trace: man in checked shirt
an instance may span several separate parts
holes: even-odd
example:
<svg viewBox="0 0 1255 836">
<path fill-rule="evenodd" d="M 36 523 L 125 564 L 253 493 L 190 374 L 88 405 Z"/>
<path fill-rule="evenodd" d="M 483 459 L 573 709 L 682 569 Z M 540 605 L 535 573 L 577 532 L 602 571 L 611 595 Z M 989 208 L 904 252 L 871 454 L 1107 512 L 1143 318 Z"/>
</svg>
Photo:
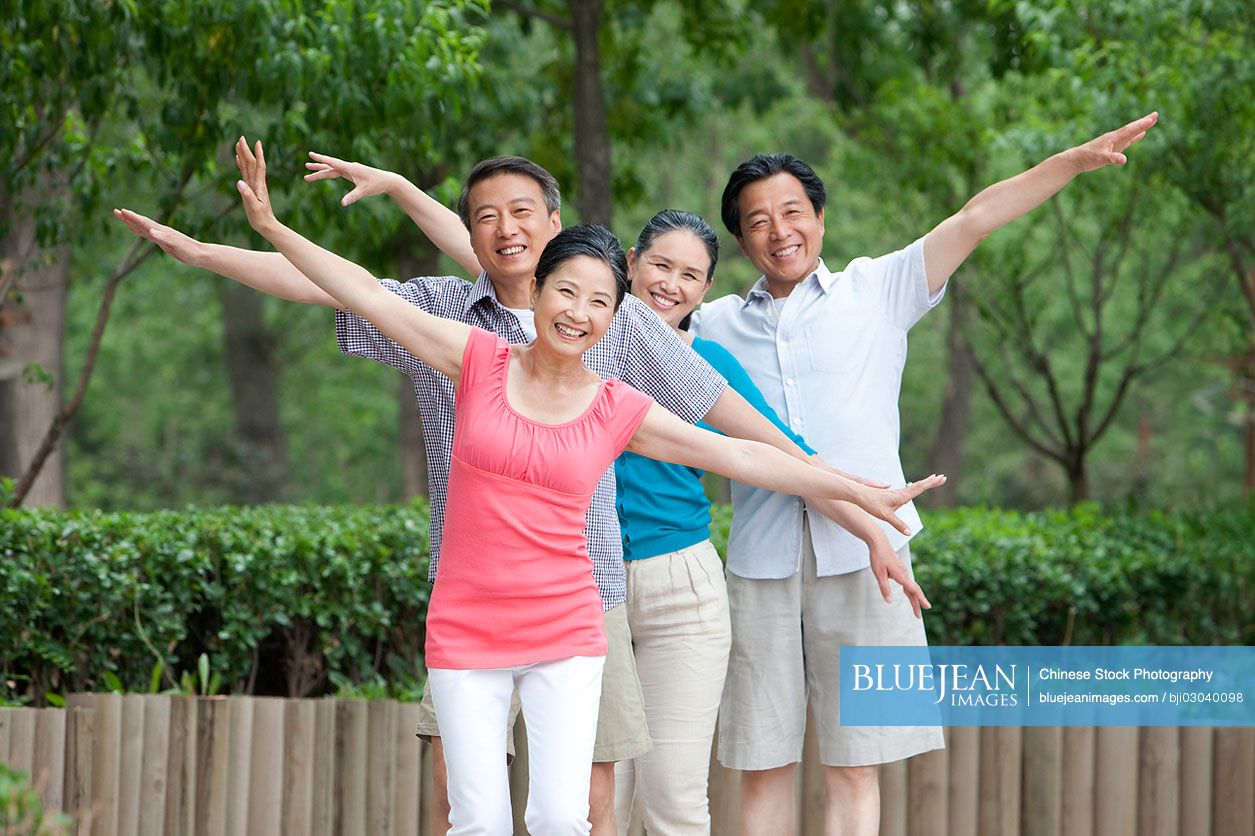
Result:
<svg viewBox="0 0 1255 836">
<path fill-rule="evenodd" d="M 342 201 L 345 206 L 367 195 L 388 194 L 451 256 L 479 278 L 473 284 L 455 277 L 421 277 L 404 282 L 384 281 L 388 289 L 429 312 L 490 330 L 517 344 L 535 339 L 533 316 L 528 308 L 531 280 L 542 249 L 561 228 L 559 185 L 545 169 L 520 157 L 497 157 L 478 163 L 470 173 L 457 207 L 465 231 L 446 237 L 439 216 L 449 211 L 400 175 L 314 153 L 307 181 L 345 176 L 356 186 Z M 455 414 L 452 384 L 319 289 L 281 255 L 201 242 L 126 209 L 114 211 L 131 229 L 182 262 L 215 272 L 278 298 L 336 308 L 336 333 L 341 352 L 388 364 L 410 377 L 416 389 L 426 448 L 431 495 L 431 579 L 435 577 L 440 551 Z M 758 413 L 641 301 L 629 295 L 615 316 L 607 335 L 586 355 L 586 363 L 601 376 L 621 378 L 690 422 L 702 419 L 729 435 L 763 441 L 802 458 L 806 455 Z M 604 600 L 608 647 L 590 793 L 590 819 L 595 834 L 614 834 L 614 761 L 640 756 L 651 748 L 624 610 L 625 586 L 613 471 L 606 471 L 593 498 L 586 529 L 595 578 Z M 442 833 L 448 828 L 442 749 L 429 694 L 425 694 L 419 734 L 433 742 L 436 774 L 434 829 Z"/>
</svg>

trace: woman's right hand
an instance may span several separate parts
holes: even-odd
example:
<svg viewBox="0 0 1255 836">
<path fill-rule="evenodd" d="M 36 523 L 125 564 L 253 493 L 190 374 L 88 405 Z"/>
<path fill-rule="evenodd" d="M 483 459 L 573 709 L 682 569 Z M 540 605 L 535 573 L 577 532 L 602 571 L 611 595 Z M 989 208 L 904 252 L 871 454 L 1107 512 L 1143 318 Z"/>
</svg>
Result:
<svg viewBox="0 0 1255 836">
<path fill-rule="evenodd" d="M 132 210 L 115 208 L 112 213 L 133 232 L 143 238 L 152 242 L 165 252 L 182 263 L 199 267 L 205 255 L 205 244 L 172 227 L 157 222 Z"/>
<path fill-rule="evenodd" d="M 921 494 L 946 482 L 946 476 L 934 474 L 922 480 L 909 483 L 901 488 L 878 489 L 860 486 L 858 498 L 850 500 L 875 517 L 888 522 L 901 533 L 908 536 L 912 533 L 906 523 L 897 516 L 895 511 Z"/>
<path fill-rule="evenodd" d="M 250 225 L 264 237 L 279 225 L 268 194 L 264 153 L 261 142 L 257 141 L 254 149 L 250 149 L 245 137 L 241 136 L 235 145 L 235 159 L 242 178 L 237 184 Z"/>
<path fill-rule="evenodd" d="M 313 162 L 307 162 L 305 167 L 313 172 L 303 177 L 308 182 L 339 178 L 347 179 L 354 184 L 354 188 L 341 199 L 341 206 L 347 206 L 364 197 L 388 193 L 398 177 L 396 173 L 376 168 L 361 163 L 346 161 L 310 150 L 309 155 Z"/>
</svg>

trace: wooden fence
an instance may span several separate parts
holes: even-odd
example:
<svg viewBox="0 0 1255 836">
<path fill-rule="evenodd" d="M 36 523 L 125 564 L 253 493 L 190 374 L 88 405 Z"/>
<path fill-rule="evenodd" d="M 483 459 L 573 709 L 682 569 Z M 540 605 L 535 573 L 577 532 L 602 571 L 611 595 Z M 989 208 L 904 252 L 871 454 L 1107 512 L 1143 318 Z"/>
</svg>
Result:
<svg viewBox="0 0 1255 836">
<path fill-rule="evenodd" d="M 430 751 L 414 738 L 417 705 L 404 703 L 233 697 L 205 697 L 74 695 L 67 709 L 0 709 L 0 759 L 32 774 L 47 807 L 72 814 L 75 833 L 105 836 L 298 836 L 318 834 L 353 836 L 417 836 L 430 832 L 424 824 L 431 795 Z M 1255 728 L 956 728 L 947 730 L 947 749 L 882 768 L 882 836 L 1255 836 Z M 822 835 L 823 777 L 810 736 L 797 793 L 801 836 Z M 714 763 L 710 776 L 714 836 L 736 835 L 737 776 Z M 525 797 L 526 745 L 510 770 L 519 814 Z"/>
</svg>

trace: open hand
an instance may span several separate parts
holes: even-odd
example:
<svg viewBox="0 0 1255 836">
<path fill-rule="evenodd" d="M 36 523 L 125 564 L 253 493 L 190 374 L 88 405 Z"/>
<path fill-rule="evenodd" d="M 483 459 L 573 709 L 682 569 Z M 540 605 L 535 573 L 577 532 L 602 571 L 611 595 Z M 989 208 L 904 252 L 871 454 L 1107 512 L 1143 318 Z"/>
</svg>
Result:
<svg viewBox="0 0 1255 836">
<path fill-rule="evenodd" d="M 250 225 L 256 230 L 264 235 L 278 224 L 270 200 L 266 183 L 266 169 L 263 149 L 260 141 L 256 141 L 254 149 L 250 149 L 246 139 L 241 135 L 235 146 L 235 159 L 242 178 L 237 184 Z"/>
<path fill-rule="evenodd" d="M 920 481 L 912 482 L 901 488 L 891 489 L 867 489 L 863 491 L 863 497 L 855 502 L 874 517 L 887 521 L 900 532 L 908 536 L 912 533 L 907 525 L 893 512 L 926 491 L 946 483 L 946 477 L 934 474 Z"/>
<path fill-rule="evenodd" d="M 393 172 L 371 167 L 361 163 L 345 161 L 331 156 L 311 151 L 309 155 L 313 162 L 307 162 L 305 167 L 313 172 L 303 177 L 308 183 L 326 179 L 345 178 L 354 184 L 354 188 L 341 199 L 341 206 L 348 206 L 361 198 L 387 193 L 398 175 Z"/>
<path fill-rule="evenodd" d="M 198 266 L 205 248 L 204 244 L 174 228 L 157 222 L 145 216 L 127 209 L 119 209 L 115 208 L 112 213 L 127 226 L 132 232 L 154 243 L 165 252 L 184 264 Z"/>
<path fill-rule="evenodd" d="M 1088 142 L 1072 149 L 1072 153 L 1081 172 L 1089 172 L 1108 165 L 1124 165 L 1128 160 L 1123 152 L 1128 148 L 1142 139 L 1146 133 L 1158 121 L 1158 112 L 1153 112 L 1120 128 L 1103 134 Z"/>
<path fill-rule="evenodd" d="M 916 618 L 922 618 L 922 609 L 931 609 L 931 604 L 895 551 L 891 547 L 883 536 L 877 538 L 870 548 L 870 568 L 886 603 L 892 603 L 892 591 L 889 583 L 890 579 L 900 585 L 911 604 Z"/>
</svg>

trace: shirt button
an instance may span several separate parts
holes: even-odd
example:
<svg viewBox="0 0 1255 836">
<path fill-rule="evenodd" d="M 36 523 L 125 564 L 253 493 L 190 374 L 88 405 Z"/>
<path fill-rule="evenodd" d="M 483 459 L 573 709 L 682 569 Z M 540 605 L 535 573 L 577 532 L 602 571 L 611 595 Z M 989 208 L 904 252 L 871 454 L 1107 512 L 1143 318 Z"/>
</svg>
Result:
<svg viewBox="0 0 1255 836">
<path fill-rule="evenodd" d="M 791 386 L 795 383 L 793 378 L 787 378 L 786 381 L 786 385 Z"/>
</svg>

